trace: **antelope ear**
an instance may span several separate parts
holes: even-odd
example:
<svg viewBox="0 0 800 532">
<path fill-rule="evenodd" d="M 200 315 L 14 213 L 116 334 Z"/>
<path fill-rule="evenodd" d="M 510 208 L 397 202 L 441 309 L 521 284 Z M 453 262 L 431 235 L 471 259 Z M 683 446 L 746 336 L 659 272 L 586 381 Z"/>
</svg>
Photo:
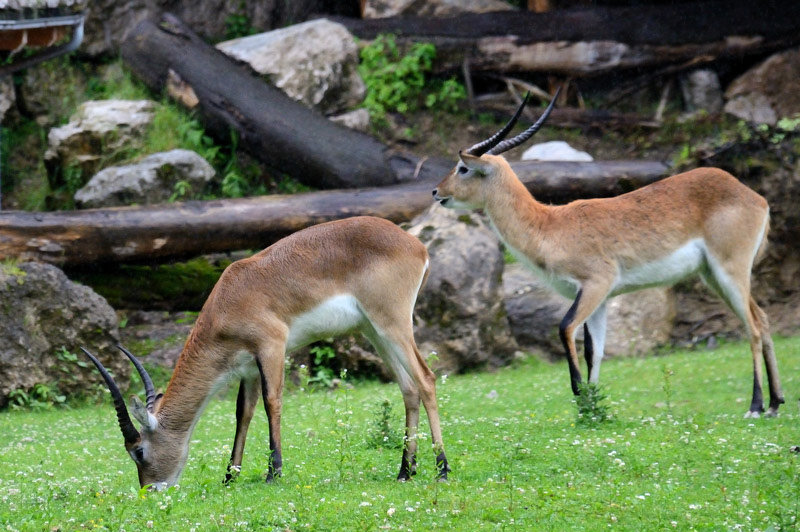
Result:
<svg viewBox="0 0 800 532">
<path fill-rule="evenodd" d="M 489 174 L 491 165 L 487 160 L 469 154 L 463 151 L 459 151 L 459 157 L 462 164 L 479 176 L 485 176 Z"/>
<path fill-rule="evenodd" d="M 134 418 L 138 420 L 142 424 L 143 428 L 153 431 L 157 428 L 158 424 L 157 418 L 151 413 L 147 411 L 146 407 L 136 395 L 131 395 L 131 410 Z"/>
</svg>

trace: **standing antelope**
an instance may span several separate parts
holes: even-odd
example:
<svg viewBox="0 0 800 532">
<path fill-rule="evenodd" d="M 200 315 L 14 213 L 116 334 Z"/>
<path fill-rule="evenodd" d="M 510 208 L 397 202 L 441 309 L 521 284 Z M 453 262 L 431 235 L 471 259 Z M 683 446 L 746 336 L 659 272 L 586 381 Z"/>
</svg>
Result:
<svg viewBox="0 0 800 532">
<path fill-rule="evenodd" d="M 314 226 L 290 235 L 252 257 L 235 262 L 224 271 L 205 304 L 187 340 L 164 394 L 156 395 L 152 381 L 137 359 L 128 351 L 120 347 L 135 366 L 145 386 L 146 404 L 132 396 L 133 415 L 142 425 L 141 432 L 134 427 L 118 387 L 99 361 L 84 349 L 102 375 L 111 392 L 127 450 L 137 466 L 140 485 L 161 488 L 176 484 L 185 464 L 192 430 L 214 391 L 235 376 L 241 379 L 236 408 L 236 432 L 226 480 L 231 480 L 240 470 L 246 435 L 260 392 L 264 400 L 269 426 L 270 465 L 266 477 L 268 482 L 281 475 L 282 460 L 280 430 L 285 354 L 319 339 L 359 329 L 370 341 L 397 378 L 404 400 L 406 416 L 406 439 L 398 480 L 408 480 L 416 471 L 416 437 L 420 397 L 428 414 L 439 479 L 446 479 L 449 469 L 442 440 L 435 390 L 435 377 L 420 355 L 413 336 L 412 321 L 413 306 L 428 274 L 429 259 L 425 246 L 387 220 L 369 217 L 357 217 Z"/>
<path fill-rule="evenodd" d="M 545 280 L 553 289 L 574 302 L 560 325 L 560 335 L 567 355 L 573 393 L 578 395 L 581 376 L 574 338 L 578 327 L 584 325 L 586 358 L 590 382 L 598 383 L 606 333 L 606 301 L 616 295 L 658 285 L 672 284 L 695 272 L 743 321 L 750 341 L 754 370 L 753 395 L 746 417 L 758 417 L 763 411 L 761 355 L 766 359 L 770 396 L 768 415 L 774 415 L 784 401 L 767 316 L 750 295 L 750 275 L 755 260 L 765 248 L 770 210 L 765 199 L 719 168 L 701 168 L 680 174 L 614 198 L 581 200 L 561 206 L 544 205 L 535 200 L 500 154 L 524 143 L 542 126 L 553 108 L 555 97 L 539 120 L 517 137 L 502 141 L 515 124 L 527 102 L 527 96 L 512 118 L 497 134 L 459 153 L 459 162 L 432 193 L 436 201 L 448 208 L 483 209 L 501 240 L 519 260 Z"/>
</svg>

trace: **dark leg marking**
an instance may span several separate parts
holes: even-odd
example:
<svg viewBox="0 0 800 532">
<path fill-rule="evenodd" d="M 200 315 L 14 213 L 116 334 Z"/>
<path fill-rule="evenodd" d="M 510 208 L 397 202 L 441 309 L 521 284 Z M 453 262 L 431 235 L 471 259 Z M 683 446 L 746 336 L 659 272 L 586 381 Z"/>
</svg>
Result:
<svg viewBox="0 0 800 532">
<path fill-rule="evenodd" d="M 266 481 L 271 482 L 282 475 L 282 457 L 280 452 L 277 448 L 276 440 L 274 439 L 273 428 L 273 421 L 270 411 L 270 402 L 268 398 L 268 385 L 263 368 L 257 357 L 256 360 L 261 379 L 262 396 L 265 404 L 265 408 L 268 419 L 269 429 L 269 444 L 270 450 L 268 471 L 266 475 Z"/>
<path fill-rule="evenodd" d="M 236 439 L 238 440 L 242 418 L 243 417 L 245 400 L 245 382 L 242 378 L 237 396 L 236 409 Z M 231 458 L 227 467 L 227 471 L 225 476 L 224 483 L 227 484 L 234 480 L 237 475 L 232 470 L 233 461 L 236 450 L 236 441 L 232 450 Z"/>
<path fill-rule="evenodd" d="M 753 395 L 751 404 L 748 412 L 756 412 L 760 414 L 764 412 L 763 403 L 763 397 L 762 388 L 756 376 L 754 374 L 753 385 Z"/>
<path fill-rule="evenodd" d="M 437 480 L 447 480 L 448 474 L 450 470 L 446 456 L 444 452 L 442 452 L 437 455 L 436 459 L 437 471 Z"/>
<path fill-rule="evenodd" d="M 398 481 L 406 481 L 410 480 L 412 476 L 416 475 L 416 456 L 414 455 L 408 457 L 406 451 L 404 450 L 401 462 L 400 471 L 397 478 Z"/>
<path fill-rule="evenodd" d="M 588 324 L 584 323 L 584 355 L 587 365 L 587 374 L 590 376 L 593 368 L 593 362 L 594 348 L 591 335 Z"/>
<path fill-rule="evenodd" d="M 579 385 L 581 381 L 580 369 L 576 366 L 571 357 L 569 347 L 567 335 L 567 327 L 573 322 L 582 294 L 582 290 L 579 290 L 575 300 L 562 321 L 559 328 L 559 334 L 563 345 L 566 352 L 571 381 L 572 390 L 574 395 L 579 395 Z"/>
</svg>

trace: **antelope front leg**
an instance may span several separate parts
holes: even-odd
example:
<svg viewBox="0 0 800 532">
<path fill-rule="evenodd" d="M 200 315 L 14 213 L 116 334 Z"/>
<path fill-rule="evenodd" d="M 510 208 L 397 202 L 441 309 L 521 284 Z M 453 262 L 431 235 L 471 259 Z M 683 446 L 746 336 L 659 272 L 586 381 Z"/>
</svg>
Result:
<svg viewBox="0 0 800 532">
<path fill-rule="evenodd" d="M 235 438 L 230 460 L 224 480 L 226 484 L 235 479 L 238 475 L 240 470 L 247 432 L 258 400 L 258 393 L 260 388 L 258 384 L 258 379 L 242 379 L 237 397 L 236 412 L 236 429 Z"/>
<path fill-rule="evenodd" d="M 577 327 L 584 323 L 604 302 L 609 292 L 610 283 L 594 281 L 585 283 L 578 293 L 575 300 L 562 321 L 559 328 L 559 333 L 567 355 L 573 394 L 577 396 L 580 394 L 579 386 L 581 382 L 581 376 L 578 356 L 575 344 L 575 335 Z M 599 360 L 597 369 L 599 372 Z"/>
<path fill-rule="evenodd" d="M 280 428 L 282 403 L 282 393 L 284 381 L 284 349 L 282 345 L 280 348 L 273 348 L 267 351 L 262 351 L 256 358 L 261 378 L 261 389 L 269 425 L 269 444 L 270 450 L 269 467 L 265 478 L 267 482 L 271 482 L 282 475 L 282 461 Z"/>
</svg>

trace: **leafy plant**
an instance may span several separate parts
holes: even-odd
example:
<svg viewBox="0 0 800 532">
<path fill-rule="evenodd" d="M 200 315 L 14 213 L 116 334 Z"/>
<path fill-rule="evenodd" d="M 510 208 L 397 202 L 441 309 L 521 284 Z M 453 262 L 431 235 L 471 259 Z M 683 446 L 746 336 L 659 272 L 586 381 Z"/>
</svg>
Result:
<svg viewBox="0 0 800 532">
<path fill-rule="evenodd" d="M 250 17 L 244 11 L 246 7 L 246 1 L 239 1 L 238 11 L 228 15 L 225 20 L 225 37 L 229 40 L 243 37 L 255 34 L 259 31 L 252 25 Z"/>
<path fill-rule="evenodd" d="M 64 395 L 58 393 L 56 387 L 43 383 L 36 383 L 29 390 L 19 389 L 13 390 L 8 394 L 10 407 L 13 409 L 23 409 L 42 410 L 65 404 L 66 398 Z"/>
<path fill-rule="evenodd" d="M 609 415 L 608 411 L 609 407 L 606 403 L 607 397 L 603 392 L 600 386 L 594 383 L 586 382 L 579 384 L 579 394 L 576 398 L 577 416 L 577 422 L 582 425 L 593 426 L 602 423 L 608 419 Z"/>
<path fill-rule="evenodd" d="M 437 107 L 452 111 L 457 109 L 457 102 L 467 96 L 464 87 L 455 79 L 433 81 L 428 79 L 436 54 L 435 45 L 428 43 L 414 43 L 405 54 L 401 54 L 397 46 L 395 37 L 390 34 L 382 34 L 360 51 L 361 62 L 358 69 L 367 87 L 367 93 L 364 104 L 374 119 L 381 121 L 387 112 L 405 113 L 416 110 L 423 105 L 429 108 Z"/>
<path fill-rule="evenodd" d="M 366 443 L 369 448 L 376 448 L 399 449 L 403 447 L 404 443 L 404 437 L 403 433 L 394 427 L 395 425 L 392 419 L 392 404 L 387 398 L 375 404 L 373 411 L 373 418 L 367 432 L 367 436 Z"/>
<path fill-rule="evenodd" d="M 336 354 L 332 345 L 328 344 L 318 344 L 310 348 L 310 354 L 314 356 L 315 375 L 309 378 L 307 382 L 317 384 L 326 388 L 332 387 L 335 377 L 335 373 L 333 369 L 326 365 L 331 360 L 335 358 Z"/>
</svg>

